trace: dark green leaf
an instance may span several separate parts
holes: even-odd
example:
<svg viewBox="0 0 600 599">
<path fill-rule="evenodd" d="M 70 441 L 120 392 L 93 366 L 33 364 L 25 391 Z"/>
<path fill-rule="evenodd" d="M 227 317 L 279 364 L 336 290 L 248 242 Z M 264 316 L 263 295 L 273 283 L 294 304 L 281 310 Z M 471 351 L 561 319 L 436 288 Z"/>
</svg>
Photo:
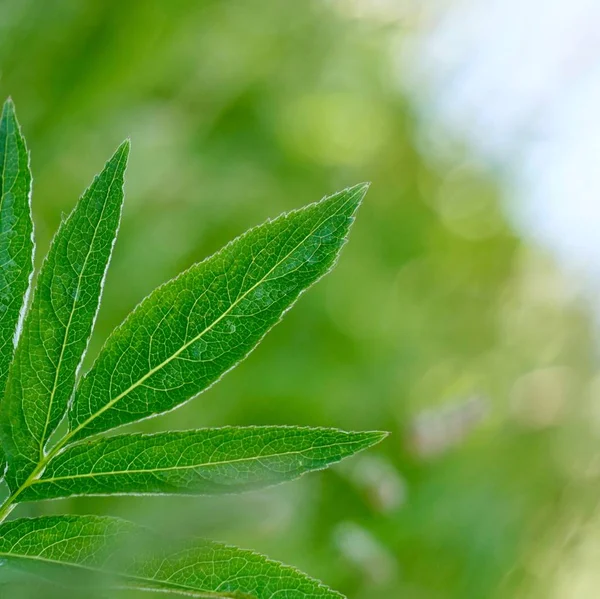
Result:
<svg viewBox="0 0 600 599">
<path fill-rule="evenodd" d="M 88 344 L 99 305 L 103 283 L 120 220 L 123 197 L 123 179 L 130 143 L 124 142 L 108 162 L 56 234 L 39 274 L 31 307 L 27 314 L 10 372 L 1 413 L 1 436 L 9 463 L 8 484 L 22 482 L 44 456 L 45 444 L 63 417 L 74 389 L 76 374 Z"/>
<path fill-rule="evenodd" d="M 173 409 L 206 389 L 247 355 L 293 304 L 301 293 L 331 269 L 344 242 L 356 210 L 368 187 L 361 184 L 306 207 L 289 213 L 249 231 L 203 262 L 194 266 L 150 295 L 109 338 L 94 366 L 79 386 L 69 416 L 72 439 L 79 439 Z"/>
<path fill-rule="evenodd" d="M 30 205 L 31 187 L 31 177 L 28 152 L 16 118 L 14 106 L 11 100 L 7 100 L 3 107 L 0 122 L 0 398 L 3 395 L 17 337 L 20 319 L 25 307 L 27 294 L 33 269 L 33 228 Z M 0 476 L 4 471 L 4 457 L 0 449 Z"/>
<path fill-rule="evenodd" d="M 150 435 L 130 434 L 80 443 L 67 449 L 51 461 L 41 478 L 32 482 L 20 497 L 21 501 L 25 501 L 81 495 L 138 494 L 205 494 L 234 493 L 263 487 L 294 479 L 307 472 L 324 468 L 376 443 L 386 437 L 384 432 L 346 432 L 334 429 L 275 426 L 239 428 L 235 427 L 164 433 Z"/>
</svg>

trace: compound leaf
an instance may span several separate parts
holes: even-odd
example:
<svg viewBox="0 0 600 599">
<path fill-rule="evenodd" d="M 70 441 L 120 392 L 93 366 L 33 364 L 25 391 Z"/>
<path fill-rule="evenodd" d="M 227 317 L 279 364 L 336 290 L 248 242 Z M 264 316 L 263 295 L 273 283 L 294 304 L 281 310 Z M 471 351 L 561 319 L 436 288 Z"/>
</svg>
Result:
<svg viewBox="0 0 600 599">
<path fill-rule="evenodd" d="M 303 292 L 333 268 L 368 185 L 357 185 L 250 230 L 218 252 L 151 293 L 111 335 L 89 373 L 77 384 L 77 375 L 89 343 L 121 217 L 124 175 L 130 143 L 121 145 L 60 227 L 41 268 L 30 309 L 25 311 L 33 266 L 33 227 L 30 207 L 31 177 L 25 143 L 10 100 L 4 104 L 0 121 L 0 398 L 0 471 L 6 471 L 10 493 L 0 507 L 0 521 L 20 502 L 80 495 L 142 494 L 214 494 L 239 492 L 284 482 L 335 463 L 384 439 L 385 432 L 346 432 L 335 429 L 273 426 L 192 430 L 154 434 L 126 434 L 101 439 L 89 437 L 175 408 L 203 391 L 246 357 Z M 53 516 L 0 523 L 0 564 L 63 582 L 86 580 L 87 588 L 145 590 L 214 599 L 344 599 L 341 595 L 298 571 L 253 552 L 204 540 L 175 544 L 147 530 L 118 519 L 93 516 Z M 48 450 L 49 441 L 68 411 L 68 431 Z"/>
<path fill-rule="evenodd" d="M 111 335 L 90 372 L 82 379 L 69 414 L 72 440 L 81 439 L 128 423 L 171 410 L 206 389 L 246 356 L 292 305 L 301 293 L 331 269 L 344 243 L 355 212 L 367 189 L 367 185 L 361 184 L 252 229 L 215 254 L 154 291 Z"/>
<path fill-rule="evenodd" d="M 0 525 L 0 558 L 15 566 L 45 577 L 60 576 L 60 580 L 66 582 L 72 576 L 80 581 L 82 576 L 101 578 L 101 585 L 160 591 L 208 599 L 344 599 L 341 595 L 291 567 L 280 564 L 254 552 L 203 540 L 197 540 L 184 544 L 172 544 L 161 537 L 125 521 L 115 518 L 91 516 L 51 516 L 42 518 L 16 520 Z"/>
<path fill-rule="evenodd" d="M 29 157 L 24 139 L 19 126 L 12 101 L 8 99 L 4 104 L 0 120 L 0 398 L 4 392 L 10 364 L 19 330 L 19 325 L 26 303 L 26 298 L 33 269 L 33 227 L 30 204 L 32 178 L 29 166 Z M 4 458 L 0 449 L 0 475 L 4 470 Z"/>
<path fill-rule="evenodd" d="M 1 413 L 1 435 L 9 463 L 8 483 L 15 486 L 23 481 L 43 458 L 46 442 L 64 416 L 75 386 L 76 375 L 87 347 L 99 305 L 102 288 L 119 224 L 123 199 L 123 180 L 129 149 L 129 142 L 124 142 L 81 198 L 72 212 L 58 230 L 39 274 L 31 307 L 26 317 L 10 371 Z"/>
<path fill-rule="evenodd" d="M 292 480 L 308 472 L 324 468 L 382 440 L 387 434 L 379 432 L 346 432 L 335 429 L 277 426 L 230 427 L 152 434 L 127 434 L 80 443 L 68 448 L 51 461 L 41 477 L 33 481 L 20 497 L 20 501 L 28 501 L 82 495 L 139 494 L 212 494 L 241 492 Z"/>
</svg>

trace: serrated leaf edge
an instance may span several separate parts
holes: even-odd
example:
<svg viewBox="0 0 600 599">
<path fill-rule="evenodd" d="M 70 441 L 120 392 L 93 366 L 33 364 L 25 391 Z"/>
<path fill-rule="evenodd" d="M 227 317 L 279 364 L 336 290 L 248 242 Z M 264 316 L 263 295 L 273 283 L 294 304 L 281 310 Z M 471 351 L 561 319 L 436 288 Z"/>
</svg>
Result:
<svg viewBox="0 0 600 599">
<path fill-rule="evenodd" d="M 281 214 L 275 218 L 267 220 L 249 229 L 229 242 L 216 252 L 210 255 L 186 269 L 173 278 L 158 286 L 139 302 L 123 321 L 111 333 L 102 347 L 96 359 L 86 374 L 80 380 L 80 384 L 93 370 L 100 356 L 114 334 L 121 330 L 139 309 L 146 300 L 161 290 L 167 285 L 171 284 L 208 261 L 216 254 L 223 252 L 233 244 L 240 241 L 261 227 L 276 220 L 285 219 L 291 215 L 299 213 L 344 193 L 353 192 L 347 199 L 346 203 L 352 202 L 359 194 L 364 197 L 371 183 L 360 183 L 337 192 L 305 206 Z M 136 418 L 135 422 L 141 422 L 164 415 L 182 407 L 217 384 L 227 374 L 248 357 L 270 331 L 281 322 L 287 312 L 293 307 L 303 294 L 333 270 L 339 259 L 342 250 L 347 242 L 349 232 L 355 220 L 356 209 L 354 214 L 349 217 L 349 226 L 346 234 L 342 239 L 335 257 L 330 266 L 310 284 L 299 292 L 296 298 L 281 314 L 276 322 L 266 331 L 260 337 L 248 352 L 226 370 L 214 381 L 197 394 L 171 408 L 140 418 Z M 174 355 L 164 361 L 141 378 L 81 424 L 69 431 L 69 435 L 73 436 L 84 429 L 90 422 L 109 409 L 150 376 L 172 360 Z M 101 431 L 87 435 L 86 439 L 94 438 L 108 431 Z M 209 330 L 227 315 L 224 313 L 205 330 Z M 193 341 L 185 343 L 177 353 L 182 353 Z M 108 430 L 118 429 L 132 423 L 124 423 Z M 290 255 L 301 244 L 298 244 L 286 257 Z M 72 444 L 67 443 L 64 447 L 68 447 Z M 309 237 L 310 233 L 303 240 Z"/>
<path fill-rule="evenodd" d="M 321 431 L 331 433 L 336 433 L 372 436 L 371 440 L 363 439 L 364 445 L 351 454 L 334 459 L 319 467 L 313 467 L 299 474 L 292 479 L 261 485 L 259 490 L 266 490 L 302 478 L 307 475 L 325 470 L 368 449 L 381 442 L 390 434 L 385 431 L 348 431 L 336 428 L 324 427 L 298 427 L 291 425 L 281 425 L 263 426 L 258 425 L 242 427 L 229 426 L 201 429 L 192 429 L 181 431 L 169 431 L 154 433 L 135 433 L 105 437 L 110 440 L 122 436 L 144 438 L 156 437 L 164 434 L 181 432 L 190 433 L 209 430 L 216 432 L 239 429 L 253 429 L 257 430 L 274 429 L 288 429 L 297 432 L 305 431 L 310 432 Z M 281 456 L 297 455 L 312 449 L 276 453 L 202 464 L 195 464 L 190 466 L 152 469 L 94 473 L 82 475 L 47 478 L 40 477 L 33 480 L 26 488 L 32 488 L 39 484 L 82 478 L 96 478 L 130 474 L 139 474 L 166 471 L 187 470 L 198 468 L 254 461 Z M 108 493 L 68 493 L 59 497 L 28 499 L 22 502 L 45 501 L 53 501 L 73 497 L 111 497 L 128 496 L 151 497 L 174 496 L 191 497 L 206 496 L 208 493 L 180 492 L 121 492 L 117 491 Z M 69 449 L 89 443 L 90 439 L 84 439 L 62 448 L 53 459 L 57 458 Z M 360 444 L 361 440 L 335 443 L 318 448 L 325 449 L 338 446 Z M 237 491 L 233 490 L 218 492 L 220 496 L 238 495 L 249 491 Z M 52 460 L 46 465 L 46 469 L 51 464 Z"/>
</svg>

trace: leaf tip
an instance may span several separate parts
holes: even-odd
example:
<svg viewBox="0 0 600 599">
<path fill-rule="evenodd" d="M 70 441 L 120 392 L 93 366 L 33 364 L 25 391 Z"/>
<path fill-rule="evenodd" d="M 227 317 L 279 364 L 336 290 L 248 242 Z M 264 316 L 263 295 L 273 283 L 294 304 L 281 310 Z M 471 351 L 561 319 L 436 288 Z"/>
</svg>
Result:
<svg viewBox="0 0 600 599">
<path fill-rule="evenodd" d="M 370 186 L 370 182 L 363 182 L 358 184 L 351 186 L 344 190 L 342 193 L 348 200 L 349 204 L 352 208 L 352 212 L 355 213 L 361 205 L 364 198 Z"/>
<path fill-rule="evenodd" d="M 372 447 L 378 444 L 388 437 L 390 433 L 386 431 L 374 430 L 376 431 L 355 431 L 347 433 L 349 435 L 348 439 L 352 441 L 348 448 L 352 447 L 347 455 L 352 455 Z"/>
<path fill-rule="evenodd" d="M 2 114 L 2 118 L 6 118 L 9 116 L 15 117 L 15 108 L 14 103 L 11 96 L 8 96 L 5 101 L 3 105 Z"/>
<path fill-rule="evenodd" d="M 387 438 L 391 433 L 388 431 L 368 431 L 366 434 L 369 442 L 369 446 L 375 445 L 381 442 Z"/>
<path fill-rule="evenodd" d="M 353 216 L 359 208 L 370 186 L 370 182 L 364 182 L 358 184 L 352 185 L 323 198 L 311 206 L 320 206 L 326 209 L 326 206 L 337 211 L 343 212 L 346 216 L 350 217 L 350 225 L 353 221 Z"/>
<path fill-rule="evenodd" d="M 131 139 L 128 137 L 120 144 L 115 153 L 117 155 L 127 158 L 129 154 L 131 147 Z"/>
<path fill-rule="evenodd" d="M 371 183 L 369 182 L 364 182 L 351 186 L 345 190 L 347 194 L 355 199 L 357 206 L 361 203 L 370 187 Z"/>
</svg>

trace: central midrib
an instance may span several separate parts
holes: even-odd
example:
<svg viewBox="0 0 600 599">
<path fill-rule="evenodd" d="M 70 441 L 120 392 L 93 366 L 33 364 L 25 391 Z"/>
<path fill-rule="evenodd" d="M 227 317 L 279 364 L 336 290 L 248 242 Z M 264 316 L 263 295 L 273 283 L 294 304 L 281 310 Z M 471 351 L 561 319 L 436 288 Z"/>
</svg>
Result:
<svg viewBox="0 0 600 599">
<path fill-rule="evenodd" d="M 126 474 L 140 474 L 186 470 L 243 463 L 275 458 L 292 456 L 314 451 L 359 444 L 361 441 L 345 441 L 338 443 L 334 443 L 326 445 L 299 450 L 255 456 L 210 462 L 198 463 L 198 464 L 149 469 L 133 469 L 92 473 L 88 473 L 37 479 L 32 482 L 30 486 L 60 481 L 87 478 L 99 478 L 105 476 L 114 476 Z"/>
<path fill-rule="evenodd" d="M 2 209 L 4 200 L 6 194 L 12 190 L 12 188 L 6 192 L 4 188 L 6 176 L 6 166 L 8 158 L 8 145 L 9 135 L 8 126 L 9 118 L 7 115 L 7 129 L 5 141 L 4 146 L 4 157 L 2 167 L 2 182 L 0 192 L 0 210 Z M 15 181 L 17 180 L 21 169 L 17 168 L 17 176 L 15 177 Z"/>
<path fill-rule="evenodd" d="M 73 317 L 77 304 L 77 298 L 71 308 L 63 339 L 61 346 L 61 350 L 47 410 L 44 428 L 41 436 L 39 440 L 40 458 L 43 459 L 44 455 L 44 451 L 45 439 L 50 420 L 51 413 L 55 395 L 58 385 L 59 376 L 61 371 L 64 354 Z M 103 218 L 108 202 L 109 204 L 110 194 L 120 168 L 122 162 L 123 156 L 121 156 L 117 165 L 106 194 L 107 199 L 103 205 L 102 210 L 93 234 L 92 239 L 81 270 L 78 277 L 76 297 L 78 297 L 82 278 L 88 262 L 97 233 Z"/>
</svg>

